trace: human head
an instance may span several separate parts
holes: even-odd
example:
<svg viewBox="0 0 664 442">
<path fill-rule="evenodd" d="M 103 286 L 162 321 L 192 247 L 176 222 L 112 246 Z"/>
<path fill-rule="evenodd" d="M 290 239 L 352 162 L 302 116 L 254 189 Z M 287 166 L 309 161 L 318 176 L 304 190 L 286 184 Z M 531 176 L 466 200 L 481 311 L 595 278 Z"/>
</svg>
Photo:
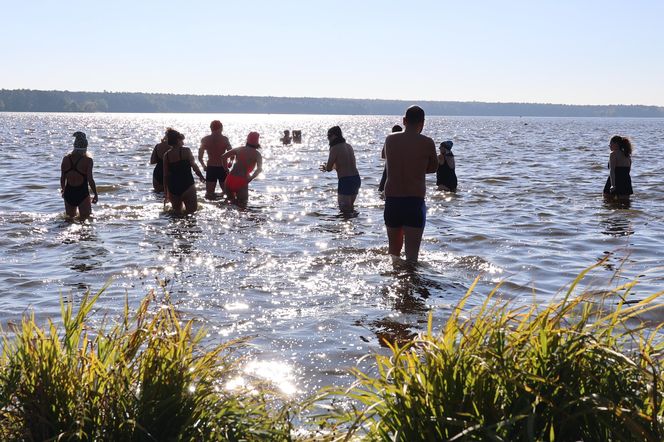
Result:
<svg viewBox="0 0 664 442">
<path fill-rule="evenodd" d="M 85 133 L 78 131 L 72 134 L 75 139 L 73 145 L 74 143 L 74 149 L 78 151 L 84 151 L 87 149 L 88 145 L 87 137 L 86 137 Z"/>
<path fill-rule="evenodd" d="M 334 126 L 329 129 L 328 128 L 327 136 L 329 141 L 332 141 L 338 138 L 343 138 L 342 131 L 340 127 L 338 126 Z"/>
<path fill-rule="evenodd" d="M 212 132 L 222 131 L 223 130 L 223 126 L 221 122 L 218 120 L 213 120 L 210 124 L 210 128 Z"/>
<path fill-rule="evenodd" d="M 173 147 L 177 147 L 179 141 L 183 141 L 185 137 L 184 136 L 184 135 L 174 129 L 170 128 L 168 128 L 166 132 L 166 137 L 168 145 L 172 146 Z"/>
<path fill-rule="evenodd" d="M 442 152 L 444 149 L 451 150 L 453 146 L 453 142 L 454 141 L 448 140 L 440 143 L 440 151 Z"/>
<path fill-rule="evenodd" d="M 256 148 L 260 148 L 259 139 L 260 136 L 258 132 L 250 132 L 247 137 L 246 144 L 248 146 Z"/>
<path fill-rule="evenodd" d="M 401 132 L 403 131 L 403 128 L 399 125 L 394 125 L 392 128 L 392 133 Z"/>
<path fill-rule="evenodd" d="M 289 130 L 284 130 L 284 135 L 286 135 L 286 136 L 290 134 Z"/>
<path fill-rule="evenodd" d="M 420 132 L 424 126 L 425 114 L 423 109 L 416 105 L 414 105 L 409 107 L 406 111 L 403 121 L 404 125 L 408 128 L 412 128 Z"/>
<path fill-rule="evenodd" d="M 632 148 L 631 141 L 626 137 L 616 135 L 611 138 L 610 142 L 610 146 L 615 146 L 622 151 L 625 156 L 630 157 L 632 153 Z"/>
</svg>

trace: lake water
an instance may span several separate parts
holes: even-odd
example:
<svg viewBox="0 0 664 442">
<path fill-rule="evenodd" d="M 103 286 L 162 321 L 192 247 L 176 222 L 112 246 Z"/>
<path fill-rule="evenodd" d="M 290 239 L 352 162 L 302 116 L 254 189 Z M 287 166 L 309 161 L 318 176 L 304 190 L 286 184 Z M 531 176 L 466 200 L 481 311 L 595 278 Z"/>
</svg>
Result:
<svg viewBox="0 0 664 442">
<path fill-rule="evenodd" d="M 640 275 L 641 282 L 633 295 L 637 300 L 662 288 L 664 277 L 664 183 L 664 119 L 428 118 L 423 132 L 438 142 L 453 139 L 460 189 L 455 195 L 435 190 L 435 175 L 429 175 L 428 218 L 420 258 L 422 265 L 413 273 L 393 268 L 388 255 L 382 216 L 383 203 L 376 189 L 383 169 L 380 153 L 384 138 L 399 117 L 275 115 L 131 114 L 0 114 L 0 177 L 0 322 L 16 321 L 25 311 L 33 311 L 41 318 L 58 317 L 61 295 L 79 298 L 88 288 L 96 290 L 113 277 L 113 282 L 98 304 L 103 313 L 117 315 L 127 294 L 133 306 L 163 279 L 182 313 L 208 328 L 210 343 L 241 336 L 252 336 L 250 372 L 274 380 L 286 391 L 308 392 L 320 386 L 349 382 L 345 370 L 367 353 L 381 351 L 380 337 L 403 337 L 424 329 L 430 310 L 439 326 L 476 277 L 482 275 L 470 304 L 477 305 L 498 281 L 505 280 L 501 294 L 518 302 L 546 302 L 583 269 L 607 257 L 606 262 L 592 273 L 587 286 L 601 289 Z M 185 146 L 196 148 L 212 119 L 220 118 L 234 147 L 253 129 L 262 133 L 264 174 L 252 184 L 248 211 L 240 211 L 222 201 L 203 201 L 203 187 L 198 183 L 200 210 L 193 216 L 178 219 L 163 210 L 162 196 L 151 192 L 150 152 L 168 125 L 186 134 Z M 70 150 L 76 129 L 88 133 L 99 193 L 93 221 L 82 224 L 65 221 L 63 204 L 58 192 L 60 159 Z M 354 147 L 363 184 L 356 205 L 359 215 L 351 219 L 339 218 L 336 203 L 336 175 L 318 172 L 318 165 L 327 159 L 326 129 L 338 123 Z M 632 175 L 635 193 L 628 207 L 604 203 L 601 193 L 607 175 L 608 139 L 616 133 L 632 137 L 635 147 Z M 304 143 L 288 147 L 278 145 L 283 129 L 302 129 Z"/>
</svg>

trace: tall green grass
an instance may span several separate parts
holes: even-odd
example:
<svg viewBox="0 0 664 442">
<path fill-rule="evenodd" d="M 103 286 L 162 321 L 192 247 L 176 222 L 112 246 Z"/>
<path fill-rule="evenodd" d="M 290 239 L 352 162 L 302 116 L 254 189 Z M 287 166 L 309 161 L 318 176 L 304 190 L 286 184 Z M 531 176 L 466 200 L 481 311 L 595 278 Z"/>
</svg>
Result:
<svg viewBox="0 0 664 442">
<path fill-rule="evenodd" d="M 358 437 L 368 440 L 401 441 L 475 440 L 500 441 L 537 441 L 548 440 L 571 441 L 664 441 L 664 383 L 661 341 L 656 341 L 661 325 L 648 328 L 638 325 L 640 316 L 657 307 L 658 293 L 635 303 L 624 302 L 634 283 L 619 287 L 604 295 L 604 304 L 584 295 L 572 296 L 585 272 L 574 281 L 563 300 L 543 307 L 511 308 L 509 302 L 494 301 L 495 289 L 479 309 L 462 316 L 464 305 L 474 289 L 473 285 L 440 332 L 434 332 L 430 319 L 427 333 L 404 345 L 392 344 L 390 356 L 376 356 L 376 373 L 354 371 L 357 381 L 353 388 L 338 393 L 360 403 L 332 420 L 334 429 L 345 428 L 338 441 Z"/>
<path fill-rule="evenodd" d="M 243 342 L 233 341 L 206 350 L 201 345 L 202 331 L 195 332 L 191 321 L 183 324 L 171 302 L 156 303 L 154 293 L 144 299 L 135 314 L 130 314 L 127 305 L 121 323 L 108 327 L 102 326 L 93 334 L 88 329 L 88 317 L 103 290 L 93 296 L 86 293 L 75 313 L 71 303 L 62 303 L 62 327 L 51 322 L 43 329 L 36 324 L 34 316 L 27 317 L 10 333 L 3 333 L 3 350 L 0 359 L 0 439 L 37 441 L 56 440 L 160 441 L 179 440 L 288 440 L 291 426 L 285 411 L 272 405 L 269 390 L 260 390 L 229 392 L 223 385 L 237 374 L 238 359 L 233 353 Z"/>
<path fill-rule="evenodd" d="M 599 299 L 593 295 L 574 295 L 587 271 L 578 276 L 561 301 L 542 306 L 518 307 L 496 298 L 498 286 L 478 309 L 466 311 L 465 306 L 475 287 L 476 281 L 440 330 L 435 331 L 430 318 L 427 331 L 406 344 L 390 343 L 390 355 L 377 355 L 372 369 L 353 371 L 357 381 L 347 390 L 325 390 L 296 402 L 286 402 L 260 383 L 250 390 L 228 390 L 225 385 L 241 372 L 242 356 L 237 352 L 246 342 L 238 340 L 207 348 L 202 345 L 203 331 L 182 320 L 167 296 L 148 295 L 133 314 L 126 303 L 122 320 L 90 328 L 90 316 L 101 293 L 84 295 L 75 312 L 72 302 L 62 304 L 62 321 L 40 328 L 32 315 L 3 333 L 0 359 L 0 441 L 74 440 L 145 441 L 327 440 L 434 441 L 443 440 L 558 441 L 660 441 L 664 439 L 664 382 L 660 325 L 644 324 L 640 319 L 659 304 L 660 292 L 639 301 L 628 301 L 634 282 L 616 288 Z M 293 431 L 295 415 L 298 431 Z"/>
</svg>

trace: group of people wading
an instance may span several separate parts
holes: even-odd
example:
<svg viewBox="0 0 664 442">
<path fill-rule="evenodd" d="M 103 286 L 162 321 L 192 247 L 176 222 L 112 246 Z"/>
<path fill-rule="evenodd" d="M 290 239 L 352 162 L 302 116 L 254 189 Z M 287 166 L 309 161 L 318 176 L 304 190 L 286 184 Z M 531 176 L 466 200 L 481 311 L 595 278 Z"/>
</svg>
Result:
<svg viewBox="0 0 664 442">
<path fill-rule="evenodd" d="M 418 105 L 407 108 L 403 121 L 404 128 L 397 125 L 386 138 L 381 156 L 385 159 L 385 167 L 379 188 L 385 195 L 384 218 L 388 239 L 389 254 L 398 257 L 404 248 L 407 262 L 416 263 L 426 221 L 426 174 L 436 173 L 439 190 L 455 191 L 457 187 L 452 141 L 441 142 L 439 155 L 432 139 L 421 134 L 425 121 L 425 113 Z M 170 201 L 176 214 L 196 212 L 197 208 L 196 188 L 192 170 L 206 186 L 206 198 L 214 198 L 217 183 L 235 205 L 246 207 L 248 199 L 248 185 L 263 171 L 258 132 L 249 132 L 244 146 L 232 148 L 220 121 L 214 120 L 210 125 L 211 134 L 202 138 L 197 156 L 205 174 L 201 172 L 190 149 L 184 146 L 184 135 L 172 128 L 168 128 L 163 139 L 153 148 L 150 163 L 155 165 L 153 173 L 153 186 L 156 191 L 165 193 L 165 201 Z M 93 174 L 93 161 L 87 152 L 88 141 L 84 133 L 76 131 L 73 151 L 64 157 L 61 166 L 60 185 L 67 215 L 74 218 L 77 211 L 82 219 L 91 215 L 91 205 L 97 202 L 98 196 Z M 343 213 L 354 213 L 354 205 L 361 183 L 353 148 L 346 141 L 339 126 L 328 129 L 329 153 L 328 160 L 319 167 L 324 172 L 336 170 L 338 181 L 338 206 Z M 615 135 L 610 141 L 609 175 L 604 190 L 605 196 L 612 198 L 627 198 L 633 193 L 630 174 L 632 147 L 629 139 Z M 94 196 L 90 198 L 88 187 L 92 190 Z"/>
</svg>

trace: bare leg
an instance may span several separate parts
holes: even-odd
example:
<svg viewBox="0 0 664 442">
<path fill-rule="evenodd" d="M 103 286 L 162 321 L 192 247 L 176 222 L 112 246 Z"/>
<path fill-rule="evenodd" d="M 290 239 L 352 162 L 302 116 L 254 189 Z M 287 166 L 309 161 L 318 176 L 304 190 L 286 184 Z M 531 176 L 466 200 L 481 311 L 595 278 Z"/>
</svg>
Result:
<svg viewBox="0 0 664 442">
<path fill-rule="evenodd" d="M 338 202 L 339 208 L 342 212 L 347 213 L 352 212 L 353 210 L 353 196 L 349 195 L 346 195 L 338 194 Z"/>
<path fill-rule="evenodd" d="M 197 198 L 195 185 L 191 185 L 181 196 L 183 201 L 186 209 L 186 213 L 194 213 L 197 209 Z M 213 185 L 216 183 L 212 183 Z"/>
<path fill-rule="evenodd" d="M 176 215 L 181 215 L 182 211 L 182 196 L 178 196 L 174 195 L 171 192 L 170 196 L 170 200 L 173 210 L 174 211 Z"/>
<path fill-rule="evenodd" d="M 66 215 L 71 218 L 74 218 L 76 215 L 77 211 L 77 207 L 75 206 L 69 205 L 65 200 L 65 207 Z"/>
<path fill-rule="evenodd" d="M 418 259 L 419 251 L 424 228 L 404 227 L 405 249 L 406 261 L 410 263 L 417 263 Z"/>
<path fill-rule="evenodd" d="M 90 216 L 92 211 L 91 206 L 91 199 L 89 195 L 78 207 L 79 211 L 80 219 L 83 220 L 89 217 Z"/>
<path fill-rule="evenodd" d="M 388 238 L 388 253 L 399 258 L 403 244 L 403 235 L 404 237 L 403 228 L 398 227 L 386 227 Z"/>
<path fill-rule="evenodd" d="M 216 180 L 214 181 L 206 181 L 206 191 L 205 198 L 212 198 L 216 189 Z"/>
<path fill-rule="evenodd" d="M 238 206 L 244 208 L 247 206 L 248 200 L 248 187 L 244 187 L 240 189 L 239 189 L 237 193 L 237 198 L 236 202 Z"/>
</svg>

